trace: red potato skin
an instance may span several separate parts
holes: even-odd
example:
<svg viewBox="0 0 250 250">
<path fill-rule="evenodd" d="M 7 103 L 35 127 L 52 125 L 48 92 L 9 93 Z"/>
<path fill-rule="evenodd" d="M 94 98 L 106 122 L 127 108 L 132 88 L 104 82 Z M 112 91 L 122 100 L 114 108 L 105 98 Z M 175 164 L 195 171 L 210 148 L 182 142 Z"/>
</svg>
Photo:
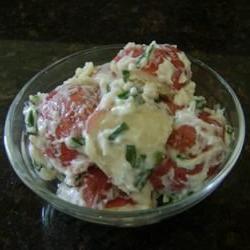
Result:
<svg viewBox="0 0 250 250">
<path fill-rule="evenodd" d="M 105 174 L 105 173 L 96 166 L 93 166 L 95 165 L 89 167 L 87 172 L 83 177 L 82 181 L 83 183 L 82 196 L 85 202 L 86 206 L 90 208 L 93 208 L 97 205 L 95 204 L 101 202 L 106 199 L 107 199 L 107 192 L 108 192 L 115 188 L 117 191 L 117 195 L 113 199 L 106 201 L 106 204 L 104 204 L 105 209 L 106 208 L 115 208 L 122 207 L 128 205 L 134 205 L 135 203 L 132 199 L 128 197 L 125 193 L 119 190 L 115 187 L 112 184 L 110 180 Z"/>
<path fill-rule="evenodd" d="M 185 84 L 180 82 L 180 77 L 183 71 L 184 73 L 185 71 L 185 66 L 183 62 L 179 59 L 178 52 L 180 52 L 181 51 L 173 46 L 167 44 L 163 44 L 158 48 L 154 49 L 153 53 L 151 55 L 150 59 L 147 63 L 142 69 L 142 71 L 144 71 L 150 74 L 151 75 L 156 75 L 156 71 L 158 70 L 160 64 L 162 64 L 166 59 L 170 61 L 173 65 L 175 69 L 171 79 L 173 83 L 172 87 L 174 90 L 178 90 L 182 88 Z M 133 58 L 140 57 L 144 52 L 144 51 L 143 47 L 135 47 L 133 48 L 129 48 L 125 49 L 118 53 L 118 55 L 113 59 L 115 62 L 119 62 L 124 56 L 129 56 Z"/>
<path fill-rule="evenodd" d="M 83 178 L 83 188 L 82 195 L 87 207 L 93 207 L 95 203 L 100 201 L 105 198 L 106 198 L 106 193 L 111 189 L 112 185 L 110 181 L 106 175 L 97 167 L 95 166 L 90 166 L 86 174 Z"/>
<path fill-rule="evenodd" d="M 203 164 L 196 165 L 194 169 L 190 170 L 183 168 L 177 166 L 171 159 L 167 158 L 161 163 L 161 164 L 155 167 L 152 173 L 149 178 L 149 180 L 154 189 L 158 191 L 162 190 L 165 187 L 163 183 L 161 178 L 172 170 L 174 173 L 174 177 L 171 183 L 170 184 L 172 190 L 175 191 L 179 191 L 184 188 L 186 187 L 185 183 L 188 179 L 189 174 L 190 175 L 195 175 L 201 172 L 203 168 Z"/>
<path fill-rule="evenodd" d="M 167 144 L 178 150 L 181 152 L 185 152 L 186 150 L 194 145 L 196 140 L 196 131 L 194 127 L 187 125 L 182 125 L 176 129 L 175 128 L 168 139 Z"/>
<path fill-rule="evenodd" d="M 69 149 L 65 143 L 59 142 L 55 144 L 54 141 L 64 139 L 72 133 L 76 136 L 81 136 L 81 133 L 85 126 L 86 121 L 90 115 L 94 112 L 99 101 L 99 90 L 96 88 L 91 88 L 75 85 L 77 86 L 69 86 L 67 89 L 65 86 L 61 88 L 53 90 L 48 94 L 43 103 L 39 106 L 39 110 L 40 118 L 45 121 L 43 122 L 52 123 L 54 118 L 51 115 L 52 112 L 57 112 L 58 116 L 59 122 L 55 130 L 55 133 L 47 132 L 46 137 L 48 144 L 47 148 L 43 150 L 46 157 L 58 159 L 61 163 L 62 167 L 68 167 L 71 161 L 77 157 L 79 153 L 75 150 Z M 68 91 L 68 96 L 65 96 L 63 91 Z"/>
<path fill-rule="evenodd" d="M 114 199 L 107 202 L 107 205 L 106 203 L 105 208 L 117 208 L 122 207 L 128 205 L 134 205 L 135 203 L 132 199 L 127 197 L 128 198 L 122 197 L 118 197 Z"/>
</svg>

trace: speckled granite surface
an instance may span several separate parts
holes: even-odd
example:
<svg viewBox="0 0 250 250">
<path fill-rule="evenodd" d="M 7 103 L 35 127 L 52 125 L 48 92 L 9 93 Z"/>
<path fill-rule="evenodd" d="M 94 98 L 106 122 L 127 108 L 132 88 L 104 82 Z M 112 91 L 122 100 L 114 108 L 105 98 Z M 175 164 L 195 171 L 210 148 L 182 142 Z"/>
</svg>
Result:
<svg viewBox="0 0 250 250">
<path fill-rule="evenodd" d="M 13 1 L 2 0 L 0 11 L 0 38 L 5 39 L 14 39 L 37 40 L 63 42 L 61 41 L 88 43 L 105 44 L 125 42 L 130 40 L 134 40 L 138 42 L 148 42 L 154 39 L 161 42 L 178 43 L 185 49 L 200 49 L 212 52 L 221 52 L 229 51 L 234 54 L 250 52 L 250 47 L 241 45 L 248 43 L 250 35 L 250 24 L 249 20 L 250 6 L 248 0 L 214 0 L 206 1 L 188 0 L 184 1 L 168 0 L 159 0 L 155 1 L 149 0 L 128 0 L 124 1 L 110 0 L 100 0 L 84 1 L 78 0 L 68 1 L 32 0 L 28 1 L 20 0 L 11 0 Z"/>
<path fill-rule="evenodd" d="M 223 75 L 233 87 L 238 95 L 245 111 L 247 125 L 249 129 L 250 118 L 250 48 L 249 44 L 250 30 L 250 23 L 249 19 L 250 5 L 247 0 L 211 1 L 132 1 L 128 0 L 118 4 L 119 1 L 50 1 L 46 0 L 14 1 L 2 1 L 0 9 L 0 214 L 0 249 L 49 249 L 109 250 L 146 249 L 168 250 L 177 249 L 225 250 L 250 249 L 250 222 L 249 218 L 250 202 L 250 152 L 249 135 L 247 135 L 243 152 L 235 167 L 220 187 L 208 198 L 193 208 L 175 217 L 154 225 L 127 229 L 107 227 L 83 222 L 53 210 L 22 184 L 10 166 L 3 146 L 3 128 L 8 108 L 15 95 L 30 78 L 44 67 L 62 57 L 78 50 L 98 44 L 124 42 L 131 40 L 146 42 L 153 39 L 166 42 L 175 42 L 192 55 L 203 60 Z"/>
</svg>

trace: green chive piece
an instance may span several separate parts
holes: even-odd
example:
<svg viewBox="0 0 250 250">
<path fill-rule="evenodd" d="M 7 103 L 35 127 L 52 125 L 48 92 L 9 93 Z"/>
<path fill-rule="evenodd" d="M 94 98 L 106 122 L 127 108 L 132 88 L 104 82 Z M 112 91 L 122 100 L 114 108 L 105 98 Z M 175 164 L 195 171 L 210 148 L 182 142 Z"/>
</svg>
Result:
<svg viewBox="0 0 250 250">
<path fill-rule="evenodd" d="M 130 71 L 126 70 L 123 70 L 122 73 L 124 82 L 127 82 L 129 79 L 130 75 Z"/>
<path fill-rule="evenodd" d="M 110 85 L 108 83 L 106 86 L 106 91 L 107 93 L 111 91 Z"/>
<path fill-rule="evenodd" d="M 126 145 L 126 152 L 125 157 L 128 162 L 129 162 L 133 169 L 134 168 L 136 167 L 136 157 L 137 159 L 136 147 L 133 145 Z"/>
<path fill-rule="evenodd" d="M 70 140 L 70 146 L 73 146 L 71 147 L 77 148 L 85 145 L 86 141 L 85 143 L 85 138 L 83 137 L 79 137 L 75 138 L 77 137 L 72 137 Z"/>
<path fill-rule="evenodd" d="M 123 92 L 119 94 L 118 93 L 118 98 L 123 99 L 127 99 L 129 97 L 130 91 L 125 91 Z"/>
<path fill-rule="evenodd" d="M 229 125 L 226 125 L 226 132 L 230 135 L 232 135 L 234 131 L 233 127 Z"/>
<path fill-rule="evenodd" d="M 151 43 L 146 49 L 144 52 L 139 58 L 136 62 L 136 66 L 138 69 L 140 65 L 142 60 L 145 58 L 146 58 L 146 62 L 148 62 L 153 51 L 154 47 L 154 43 Z"/>
<path fill-rule="evenodd" d="M 41 100 L 41 98 L 37 95 L 30 95 L 29 98 L 30 102 L 34 105 L 38 105 Z"/>
<path fill-rule="evenodd" d="M 136 160 L 136 166 L 134 167 L 139 168 L 143 168 L 145 164 L 146 156 L 147 155 L 142 154 L 138 156 Z"/>
<path fill-rule="evenodd" d="M 160 164 L 163 160 L 164 158 L 164 154 L 162 152 L 156 151 L 153 156 L 154 158 L 155 165 L 156 165 Z"/>
<path fill-rule="evenodd" d="M 176 157 L 181 160 L 183 160 L 187 159 L 184 155 L 178 154 Z"/>
<path fill-rule="evenodd" d="M 146 59 L 148 63 L 149 60 L 151 55 L 154 48 L 154 44 L 151 44 L 149 47 L 148 51 L 147 52 Z"/>
<path fill-rule="evenodd" d="M 189 196 L 195 193 L 193 192 L 195 191 L 190 190 L 189 190 L 187 194 Z"/>
<path fill-rule="evenodd" d="M 163 204 L 169 204 L 173 203 L 174 199 L 172 196 L 164 195 L 163 196 Z"/>
<path fill-rule="evenodd" d="M 198 97 L 195 97 L 196 108 L 200 110 L 204 108 L 206 104 L 206 102 L 205 98 L 201 96 L 196 96 Z"/>
<path fill-rule="evenodd" d="M 33 110 L 30 110 L 27 117 L 27 126 L 30 127 L 34 127 L 34 124 L 35 122 Z"/>
<path fill-rule="evenodd" d="M 108 138 L 109 140 L 113 140 L 120 134 L 125 131 L 129 129 L 128 125 L 124 122 L 122 123 L 117 127 L 115 129 L 109 136 Z"/>
<path fill-rule="evenodd" d="M 140 64 L 143 59 L 144 57 L 145 59 L 145 53 L 143 53 L 136 62 L 137 63 L 135 63 L 137 68 L 139 68 Z"/>
<path fill-rule="evenodd" d="M 136 187 L 140 190 L 144 187 L 146 183 L 151 172 L 151 170 L 146 170 L 142 172 L 136 177 L 135 182 L 136 183 L 134 183 Z"/>
<path fill-rule="evenodd" d="M 157 206 L 160 206 L 172 203 L 174 200 L 174 199 L 171 195 L 167 194 L 161 194 L 157 199 Z"/>
<path fill-rule="evenodd" d="M 34 134 L 34 136 L 37 132 L 37 113 L 35 109 L 30 108 L 28 112 L 26 113 L 25 118 L 26 129 L 28 134 Z"/>
</svg>

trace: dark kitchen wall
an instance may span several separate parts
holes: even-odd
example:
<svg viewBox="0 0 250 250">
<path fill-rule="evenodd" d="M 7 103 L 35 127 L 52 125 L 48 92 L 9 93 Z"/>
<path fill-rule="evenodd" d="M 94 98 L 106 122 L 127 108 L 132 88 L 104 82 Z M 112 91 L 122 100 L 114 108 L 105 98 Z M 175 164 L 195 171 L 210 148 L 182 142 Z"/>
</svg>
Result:
<svg viewBox="0 0 250 250">
<path fill-rule="evenodd" d="M 208 52 L 212 52 L 242 54 L 250 52 L 249 40 L 250 36 L 250 24 L 249 17 L 250 10 L 248 1 L 240 0 L 220 1 L 216 0 L 206 1 L 163 0 L 147 1 L 148 0 L 141 1 L 137 0 L 131 1 L 116 1 L 112 0 L 108 1 L 100 0 L 83 1 L 77 0 L 73 1 L 29 0 L 12 1 L 2 0 L 0 6 L 0 39 L 21 40 L 32 40 L 62 42 L 71 42 L 103 44 L 118 43 L 124 43 L 128 41 L 147 42 L 154 40 L 161 42 L 177 43 L 185 50 L 198 49 Z"/>
</svg>

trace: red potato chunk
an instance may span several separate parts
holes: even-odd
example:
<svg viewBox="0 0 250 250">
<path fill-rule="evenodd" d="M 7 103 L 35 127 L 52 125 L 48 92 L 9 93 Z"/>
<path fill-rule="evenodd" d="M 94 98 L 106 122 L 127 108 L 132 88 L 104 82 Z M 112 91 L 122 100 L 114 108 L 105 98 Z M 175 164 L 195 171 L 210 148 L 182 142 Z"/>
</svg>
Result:
<svg viewBox="0 0 250 250">
<path fill-rule="evenodd" d="M 63 167 L 70 165 L 70 162 L 77 157 L 79 153 L 75 150 L 69 149 L 64 142 L 56 142 L 71 135 L 75 137 L 80 136 L 85 128 L 85 124 L 87 119 L 94 111 L 99 102 L 99 90 L 95 87 L 76 85 L 62 85 L 49 93 L 44 101 L 39 105 L 39 115 L 40 123 L 46 124 L 46 130 L 45 137 L 47 141 L 47 148 L 44 149 L 44 154 L 50 158 L 55 158 L 59 160 Z M 54 128 L 55 124 L 56 122 L 56 127 Z"/>
<path fill-rule="evenodd" d="M 195 144 L 196 140 L 196 131 L 194 127 L 187 125 L 182 125 L 176 129 L 175 128 L 168 139 L 167 144 L 178 150 L 181 152 L 185 152 L 188 148 L 190 148 Z"/>
</svg>

